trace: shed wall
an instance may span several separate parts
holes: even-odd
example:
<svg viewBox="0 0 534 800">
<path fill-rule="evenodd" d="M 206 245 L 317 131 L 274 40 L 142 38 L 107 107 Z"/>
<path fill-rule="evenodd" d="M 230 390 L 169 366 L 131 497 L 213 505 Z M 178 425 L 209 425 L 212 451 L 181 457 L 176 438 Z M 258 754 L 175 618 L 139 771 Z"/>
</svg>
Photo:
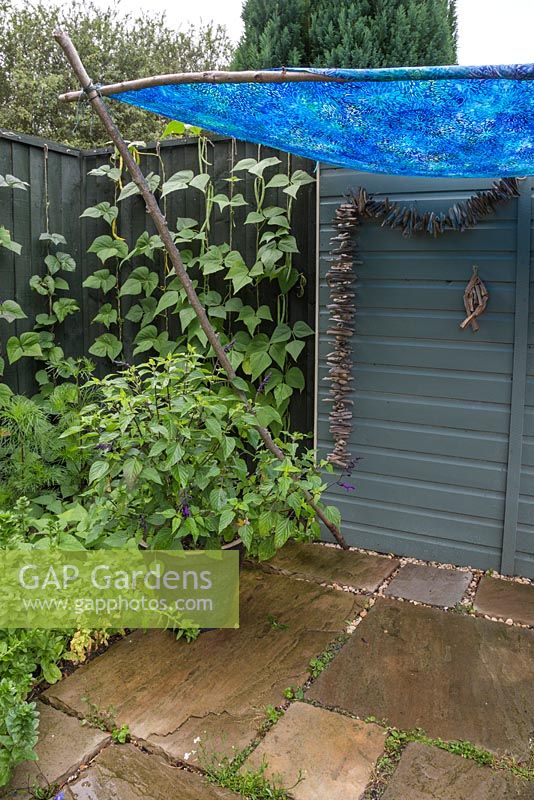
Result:
<svg viewBox="0 0 534 800">
<path fill-rule="evenodd" d="M 414 557 L 502 570 L 513 544 L 517 552 L 508 571 L 534 577 L 534 335 L 530 325 L 526 407 L 519 410 L 525 419 L 524 446 L 516 428 L 511 439 L 512 386 L 521 387 L 519 348 L 526 346 L 527 330 L 517 330 L 517 275 L 528 279 L 531 249 L 519 244 L 519 219 L 531 232 L 531 181 L 521 189 L 529 197 L 503 205 L 469 232 L 448 232 L 437 238 L 422 233 L 409 238 L 374 221 L 364 221 L 356 237 L 362 265 L 356 266 L 356 331 L 352 342 L 354 362 L 354 414 L 350 453 L 361 459 L 350 482 L 357 487 L 351 494 L 335 486 L 330 496 L 342 509 L 345 535 L 350 544 Z M 326 276 L 335 209 L 349 189 L 363 185 L 372 194 L 440 212 L 492 184 L 483 180 L 433 180 L 363 174 L 339 169 L 321 168 L 319 224 L 318 337 L 319 362 L 316 437 L 321 455 L 327 455 L 333 442 L 328 427 L 326 355 L 333 349 L 333 339 L 326 334 L 328 323 Z M 477 334 L 459 329 L 459 322 L 464 318 L 463 293 L 475 263 L 491 295 Z M 520 475 L 512 476 L 509 469 L 511 440 L 522 451 Z M 518 524 L 512 526 L 514 505 L 519 513 Z M 515 391 L 514 420 L 521 401 Z M 514 492 L 514 478 L 519 478 L 518 491 Z"/>
</svg>

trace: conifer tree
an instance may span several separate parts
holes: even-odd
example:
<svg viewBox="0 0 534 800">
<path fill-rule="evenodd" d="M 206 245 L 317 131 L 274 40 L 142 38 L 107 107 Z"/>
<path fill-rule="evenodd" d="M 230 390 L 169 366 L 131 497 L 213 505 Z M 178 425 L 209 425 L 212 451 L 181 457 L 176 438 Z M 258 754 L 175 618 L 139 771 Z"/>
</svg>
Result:
<svg viewBox="0 0 534 800">
<path fill-rule="evenodd" d="M 246 0 L 243 10 L 245 29 L 235 55 L 234 66 L 239 69 L 253 69 L 277 66 L 360 67 L 408 66 L 456 63 L 456 23 L 455 0 Z"/>
<path fill-rule="evenodd" d="M 242 17 L 245 27 L 245 31 L 234 56 L 234 65 L 236 69 L 256 69 L 268 66 L 281 66 L 305 63 L 307 52 L 307 41 L 303 36 L 304 21 L 306 17 L 308 4 L 307 0 L 248 0 L 243 7 Z"/>
</svg>

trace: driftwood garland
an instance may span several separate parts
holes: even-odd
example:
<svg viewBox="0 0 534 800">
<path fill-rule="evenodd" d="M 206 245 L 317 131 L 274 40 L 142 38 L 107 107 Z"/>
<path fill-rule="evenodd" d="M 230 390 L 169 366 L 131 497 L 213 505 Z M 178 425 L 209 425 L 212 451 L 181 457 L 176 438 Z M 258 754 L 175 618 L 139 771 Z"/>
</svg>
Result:
<svg viewBox="0 0 534 800">
<path fill-rule="evenodd" d="M 489 298 L 489 294 L 484 284 L 481 280 L 478 274 L 478 267 L 473 265 L 473 274 L 464 292 L 463 300 L 467 316 L 459 326 L 463 330 L 470 324 L 473 332 L 477 332 L 480 327 L 476 318 L 484 312 Z"/>
<path fill-rule="evenodd" d="M 351 194 L 352 201 L 356 206 L 361 217 L 383 219 L 382 227 L 400 228 L 403 236 L 408 237 L 418 232 L 427 232 L 435 237 L 449 230 L 463 231 L 477 224 L 480 218 L 493 213 L 498 205 L 511 199 L 519 196 L 518 178 L 505 178 L 494 181 L 492 189 L 478 192 L 467 200 L 456 204 L 443 213 L 436 213 L 432 211 L 420 212 L 416 205 L 403 205 L 388 199 L 375 200 L 369 196 L 363 187 Z"/>
<path fill-rule="evenodd" d="M 355 279 L 354 266 L 362 261 L 355 261 L 355 231 L 363 218 L 382 219 L 382 226 L 401 230 L 403 236 L 409 237 L 416 233 L 429 233 L 435 237 L 449 230 L 463 231 L 475 225 L 480 218 L 493 213 L 498 205 L 519 196 L 518 178 L 503 178 L 495 181 L 491 189 L 478 192 L 466 200 L 456 204 L 443 213 L 430 211 L 420 212 L 416 205 L 402 205 L 387 198 L 376 200 L 362 187 L 351 193 L 335 212 L 334 225 L 336 233 L 332 239 L 332 264 L 325 278 L 330 289 L 330 302 L 327 306 L 330 316 L 330 325 L 327 332 L 335 338 L 334 350 L 327 355 L 328 373 L 325 379 L 330 383 L 329 395 L 325 400 L 333 405 L 329 417 L 329 429 L 334 441 L 333 451 L 326 458 L 340 469 L 347 469 L 353 462 L 349 449 L 349 441 L 352 430 L 353 406 L 352 392 L 353 366 L 351 339 L 354 332 L 354 323 L 356 312 L 354 283 Z M 471 324 L 474 331 L 479 328 L 476 318 L 484 311 L 489 294 L 475 272 L 464 294 L 467 317 L 461 327 Z"/>
<path fill-rule="evenodd" d="M 332 239 L 332 265 L 325 278 L 330 289 L 330 302 L 327 306 L 330 316 L 330 326 L 326 332 L 335 337 L 335 348 L 326 358 L 329 369 L 327 380 L 330 380 L 330 396 L 325 399 L 333 405 L 329 416 L 330 428 L 334 441 L 334 449 L 328 456 L 328 460 L 339 468 L 345 469 L 351 457 L 348 448 L 352 425 L 352 409 L 353 401 L 350 397 L 352 390 L 352 354 L 351 339 L 354 332 L 353 324 L 355 316 L 354 268 L 355 260 L 355 240 L 354 231 L 360 223 L 358 210 L 352 201 L 339 206 L 335 213 L 335 222 L 336 234 Z"/>
</svg>

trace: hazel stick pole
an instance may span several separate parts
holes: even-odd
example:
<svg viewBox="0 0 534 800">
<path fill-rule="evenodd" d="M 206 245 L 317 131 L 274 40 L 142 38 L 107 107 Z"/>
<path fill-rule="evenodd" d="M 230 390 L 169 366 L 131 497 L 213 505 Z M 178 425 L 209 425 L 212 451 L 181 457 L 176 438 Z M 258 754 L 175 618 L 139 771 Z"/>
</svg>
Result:
<svg viewBox="0 0 534 800">
<path fill-rule="evenodd" d="M 274 84 L 296 82 L 346 82 L 345 79 L 323 74 L 301 71 L 241 71 L 237 72 L 217 71 L 207 71 L 196 73 L 180 73 L 161 75 L 124 81 L 98 87 L 101 95 L 107 95 L 166 85 L 203 83 L 201 84 L 228 84 L 251 83 Z M 84 94 L 83 89 L 64 93 L 59 95 L 59 100 L 65 102 L 74 102 L 80 99 Z"/>
<path fill-rule="evenodd" d="M 160 208 L 154 195 L 151 191 L 141 170 L 134 159 L 97 90 L 93 85 L 76 49 L 67 33 L 57 29 L 53 35 L 63 51 L 79 82 L 101 121 L 106 131 L 117 148 L 134 182 L 139 189 L 151 217 L 168 254 L 176 274 L 183 286 L 189 301 L 199 320 L 200 324 L 220 363 L 231 382 L 235 380 L 236 373 L 213 327 L 188 275 L 178 250 L 168 228 L 167 221 Z M 330 531 L 336 540 L 344 549 L 348 547 L 338 527 L 328 520 L 322 509 L 315 504 L 311 495 L 307 490 L 301 487 L 307 502 L 313 509 L 316 515 Z M 279 459 L 284 459 L 284 454 L 273 440 L 268 429 L 257 423 L 256 428 L 267 448 Z M 236 390 L 242 400 L 248 404 L 247 396 Z"/>
</svg>

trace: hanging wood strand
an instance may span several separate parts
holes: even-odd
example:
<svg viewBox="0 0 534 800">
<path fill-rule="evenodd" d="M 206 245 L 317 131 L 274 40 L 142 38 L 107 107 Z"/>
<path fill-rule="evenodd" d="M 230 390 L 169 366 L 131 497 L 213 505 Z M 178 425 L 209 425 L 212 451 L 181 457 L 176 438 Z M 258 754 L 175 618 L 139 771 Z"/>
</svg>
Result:
<svg viewBox="0 0 534 800">
<path fill-rule="evenodd" d="M 116 146 L 134 182 L 139 189 L 154 224 L 163 242 L 177 276 L 185 289 L 186 294 L 203 330 L 228 378 L 231 383 L 235 380 L 236 374 L 222 345 L 193 286 L 168 227 L 167 221 L 150 189 L 142 172 L 132 156 L 97 89 L 93 85 L 89 76 L 69 36 L 61 30 L 55 30 L 54 37 L 62 49 L 80 84 L 86 91 L 87 98 L 91 102 L 105 129 Z M 336 525 L 330 522 L 321 508 L 316 505 L 310 492 L 300 485 L 301 490 L 308 504 L 342 547 L 348 550 L 348 546 Z M 272 439 L 269 431 L 258 423 L 255 427 L 267 449 L 280 459 L 284 460 L 284 454 Z M 236 393 L 244 403 L 249 404 L 245 394 L 236 389 Z M 298 476 L 294 479 L 300 484 Z"/>
<path fill-rule="evenodd" d="M 349 443 L 352 426 L 352 407 L 353 401 L 350 396 L 352 392 L 352 354 L 351 339 L 354 332 L 355 309 L 354 274 L 354 230 L 359 224 L 359 211 L 357 205 L 349 202 L 339 206 L 335 213 L 334 225 L 337 233 L 332 237 L 332 264 L 326 276 L 326 280 L 330 290 L 330 302 L 327 306 L 330 324 L 326 334 L 333 336 L 335 341 L 334 350 L 328 354 L 326 359 L 329 370 L 326 380 L 330 381 L 330 392 L 326 402 L 330 402 L 332 406 L 329 416 L 329 428 L 334 440 L 334 448 L 327 458 L 333 465 L 345 470 L 351 460 Z"/>
<path fill-rule="evenodd" d="M 409 237 L 417 233 L 427 233 L 436 237 L 450 230 L 463 231 L 476 224 L 480 218 L 494 212 L 498 205 L 519 196 L 518 178 L 504 178 L 495 181 L 491 189 L 478 192 L 467 200 L 455 204 L 444 213 L 437 214 L 432 211 L 420 212 L 415 205 L 403 205 L 386 198 L 378 200 L 370 197 L 363 186 L 351 192 L 335 212 L 334 225 L 336 232 L 332 239 L 331 257 L 332 265 L 326 276 L 327 283 L 330 289 L 330 301 L 326 308 L 330 312 L 328 334 L 335 338 L 334 350 L 327 355 L 328 373 L 325 379 L 330 383 L 329 396 L 324 400 L 332 405 L 329 417 L 329 428 L 334 444 L 333 450 L 327 457 L 330 462 L 344 470 L 354 461 L 348 449 L 352 430 L 352 400 L 353 364 L 351 341 L 355 319 L 354 267 L 362 262 L 354 258 L 355 240 L 354 233 L 363 218 L 382 220 L 382 226 L 401 230 L 403 236 Z M 466 288 L 464 299 L 467 317 L 461 324 L 462 329 L 470 324 L 474 332 L 479 329 L 477 318 L 485 310 L 489 295 L 484 285 L 475 273 Z"/>
<path fill-rule="evenodd" d="M 494 181 L 492 189 L 478 192 L 467 200 L 456 204 L 444 212 L 438 214 L 434 212 L 420 212 L 415 205 L 403 205 L 386 198 L 379 200 L 368 197 L 367 192 L 361 187 L 350 194 L 350 198 L 361 217 L 382 219 L 382 226 L 401 230 L 403 236 L 408 237 L 419 231 L 425 231 L 436 237 L 449 230 L 464 231 L 476 224 L 480 218 L 493 213 L 499 204 L 519 196 L 518 178 L 504 178 Z"/>
</svg>

